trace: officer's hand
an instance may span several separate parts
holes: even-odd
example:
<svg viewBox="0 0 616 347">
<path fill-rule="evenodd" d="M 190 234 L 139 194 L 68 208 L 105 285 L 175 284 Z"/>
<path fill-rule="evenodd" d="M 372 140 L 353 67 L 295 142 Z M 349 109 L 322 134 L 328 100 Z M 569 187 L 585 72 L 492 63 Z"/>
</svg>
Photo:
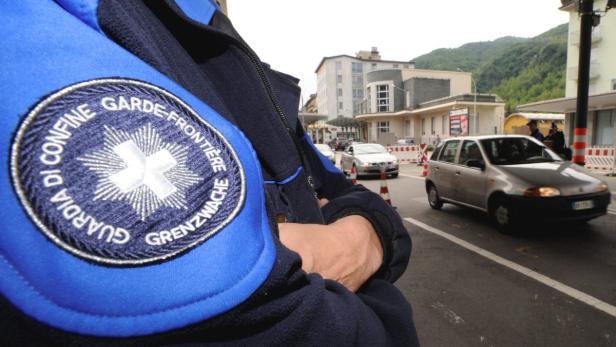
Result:
<svg viewBox="0 0 616 347">
<path fill-rule="evenodd" d="M 371 224 L 366 218 L 356 215 L 352 215 L 340 219 L 329 225 L 285 223 L 278 224 L 281 242 L 288 248 L 298 253 L 302 259 L 302 270 L 311 273 L 319 273 L 322 277 L 337 281 L 354 292 L 381 267 L 383 259 L 383 251 L 379 238 Z"/>
</svg>

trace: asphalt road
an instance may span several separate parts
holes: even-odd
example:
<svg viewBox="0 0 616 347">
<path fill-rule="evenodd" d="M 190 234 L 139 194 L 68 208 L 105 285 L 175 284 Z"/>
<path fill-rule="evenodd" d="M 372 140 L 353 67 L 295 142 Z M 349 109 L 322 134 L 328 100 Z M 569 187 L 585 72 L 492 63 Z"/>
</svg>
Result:
<svg viewBox="0 0 616 347">
<path fill-rule="evenodd" d="M 441 211 L 432 210 L 427 203 L 423 178 L 401 176 L 387 181 L 389 192 L 413 239 L 413 252 L 409 268 L 397 284 L 413 305 L 415 322 L 422 346 L 616 346 L 616 212 L 591 221 L 585 226 L 541 226 L 527 230 L 520 236 L 503 235 L 494 229 L 485 215 L 479 212 L 446 204 Z M 360 183 L 378 192 L 380 180 L 360 180 Z"/>
</svg>

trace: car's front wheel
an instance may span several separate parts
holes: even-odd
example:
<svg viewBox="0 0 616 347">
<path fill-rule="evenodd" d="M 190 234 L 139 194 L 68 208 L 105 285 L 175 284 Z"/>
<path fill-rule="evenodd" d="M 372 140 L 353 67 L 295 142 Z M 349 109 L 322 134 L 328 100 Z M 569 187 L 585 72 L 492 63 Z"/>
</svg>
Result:
<svg viewBox="0 0 616 347">
<path fill-rule="evenodd" d="M 513 209 L 512 210 L 511 205 L 506 197 L 496 197 L 493 201 L 490 207 L 490 211 L 491 217 L 493 221 L 496 225 L 499 231 L 506 233 L 513 233 L 516 224 L 516 220 Z"/>
<path fill-rule="evenodd" d="M 441 200 L 437 189 L 434 185 L 435 184 L 430 184 L 428 188 L 428 196 L 429 204 L 432 209 L 439 210 L 441 209 L 443 205 L 443 201 Z"/>
</svg>

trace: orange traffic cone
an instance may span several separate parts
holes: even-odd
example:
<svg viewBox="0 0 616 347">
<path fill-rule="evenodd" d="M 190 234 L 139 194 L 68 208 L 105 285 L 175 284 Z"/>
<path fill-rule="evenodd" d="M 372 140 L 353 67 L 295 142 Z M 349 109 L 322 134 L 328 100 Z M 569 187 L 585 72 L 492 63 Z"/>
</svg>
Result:
<svg viewBox="0 0 616 347">
<path fill-rule="evenodd" d="M 422 158 L 423 166 L 422 176 L 425 177 L 428 175 L 429 166 L 428 163 L 428 159 L 427 150 L 424 150 L 422 154 Z"/>
<path fill-rule="evenodd" d="M 380 178 L 381 182 L 380 191 L 380 195 L 391 207 L 392 203 L 389 194 L 386 177 L 384 171 L 381 171 Z"/>
<path fill-rule="evenodd" d="M 357 180 L 357 173 L 356 169 L 355 164 L 353 164 L 350 171 L 350 178 L 353 185 L 355 185 Z"/>
</svg>

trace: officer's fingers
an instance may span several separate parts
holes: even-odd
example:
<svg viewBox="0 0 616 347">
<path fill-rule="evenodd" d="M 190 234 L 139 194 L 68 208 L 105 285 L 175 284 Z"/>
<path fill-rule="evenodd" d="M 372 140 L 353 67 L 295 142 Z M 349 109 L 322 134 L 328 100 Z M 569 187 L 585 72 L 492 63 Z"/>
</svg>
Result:
<svg viewBox="0 0 616 347">
<path fill-rule="evenodd" d="M 319 198 L 319 205 L 321 208 L 324 207 L 328 202 L 329 204 L 329 200 L 325 198 L 321 198 L 320 200 Z"/>
</svg>

